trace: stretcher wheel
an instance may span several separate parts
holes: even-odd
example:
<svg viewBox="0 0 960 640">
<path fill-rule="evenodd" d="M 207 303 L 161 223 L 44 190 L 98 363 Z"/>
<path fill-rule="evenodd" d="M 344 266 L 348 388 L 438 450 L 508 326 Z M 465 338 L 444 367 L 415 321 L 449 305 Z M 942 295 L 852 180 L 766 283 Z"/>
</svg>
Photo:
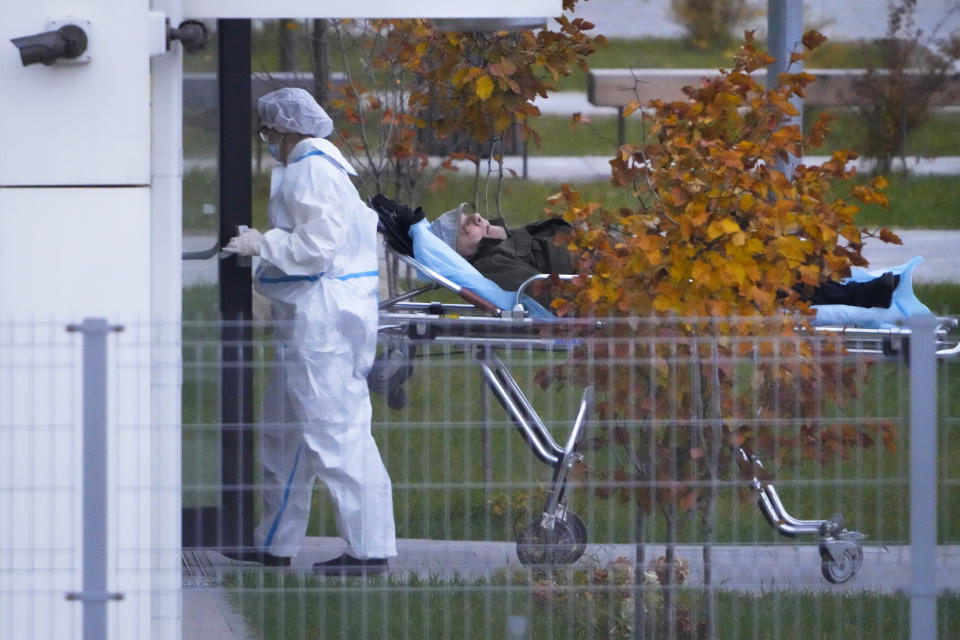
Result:
<svg viewBox="0 0 960 640">
<path fill-rule="evenodd" d="M 389 347 L 376 356 L 367 377 L 368 386 L 371 391 L 382 394 L 387 394 L 399 388 L 411 375 L 413 370 L 412 359 L 415 352 L 414 346 L 407 349 L 397 347 Z"/>
<path fill-rule="evenodd" d="M 840 584 L 849 580 L 863 564 L 863 550 L 859 544 L 847 543 L 839 555 L 839 560 L 835 560 L 825 544 L 820 544 L 821 568 L 822 574 L 827 581 L 836 584 Z"/>
<path fill-rule="evenodd" d="M 566 510 L 563 515 L 555 519 L 553 530 L 543 527 L 543 519 L 539 518 L 527 527 L 517 540 L 517 555 L 520 563 L 526 566 L 545 566 L 575 563 L 586 551 L 587 531 L 582 519 L 571 511 Z"/>
<path fill-rule="evenodd" d="M 390 408 L 396 410 L 400 410 L 407 406 L 408 402 L 408 395 L 403 387 L 397 387 L 389 390 L 387 393 L 387 403 Z"/>
</svg>

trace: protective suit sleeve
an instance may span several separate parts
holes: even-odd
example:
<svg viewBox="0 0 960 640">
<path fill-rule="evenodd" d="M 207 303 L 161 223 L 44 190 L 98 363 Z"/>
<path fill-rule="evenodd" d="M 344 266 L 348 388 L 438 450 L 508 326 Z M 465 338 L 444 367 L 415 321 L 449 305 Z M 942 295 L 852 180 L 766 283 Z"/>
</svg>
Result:
<svg viewBox="0 0 960 640">
<path fill-rule="evenodd" d="M 290 230 L 275 228 L 266 232 L 260 246 L 260 256 L 289 275 L 316 275 L 324 272 L 345 241 L 348 227 L 344 216 L 349 215 L 350 192 L 342 182 L 349 180 L 344 172 L 323 157 L 315 157 L 288 167 L 275 197 L 282 199 L 283 205 L 290 214 L 293 225 Z"/>
</svg>

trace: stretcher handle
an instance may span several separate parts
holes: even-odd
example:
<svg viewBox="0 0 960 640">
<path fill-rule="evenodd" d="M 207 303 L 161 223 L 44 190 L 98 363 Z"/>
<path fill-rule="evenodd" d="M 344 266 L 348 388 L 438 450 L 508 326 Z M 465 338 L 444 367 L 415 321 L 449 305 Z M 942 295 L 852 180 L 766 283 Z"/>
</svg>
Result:
<svg viewBox="0 0 960 640">
<path fill-rule="evenodd" d="M 461 287 L 457 293 L 464 299 L 483 311 L 496 314 L 500 309 L 495 305 L 486 300 L 471 290 L 465 287 Z"/>
<path fill-rule="evenodd" d="M 578 275 L 574 274 L 536 274 L 531 276 L 521 283 L 516 293 L 516 300 L 515 305 L 521 304 L 521 299 L 525 292 L 528 286 L 537 281 L 553 278 L 569 281 L 574 279 Z"/>
<path fill-rule="evenodd" d="M 499 314 L 499 309 L 497 306 L 483 298 L 468 288 L 461 286 L 431 269 L 421 264 L 414 258 L 401 254 L 397 254 L 400 260 L 434 280 L 440 285 L 456 293 L 479 309 L 486 312 L 494 314 Z"/>
</svg>

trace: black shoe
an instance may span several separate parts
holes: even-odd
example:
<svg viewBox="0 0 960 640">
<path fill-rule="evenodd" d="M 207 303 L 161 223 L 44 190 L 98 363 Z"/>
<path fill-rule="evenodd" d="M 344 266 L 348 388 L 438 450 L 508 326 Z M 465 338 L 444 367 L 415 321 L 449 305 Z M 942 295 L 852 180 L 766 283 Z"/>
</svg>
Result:
<svg viewBox="0 0 960 640">
<path fill-rule="evenodd" d="M 291 564 L 291 557 L 276 556 L 267 552 L 256 550 L 230 550 L 228 551 L 221 551 L 222 555 L 234 560 L 245 562 L 253 562 L 267 566 L 278 567 L 289 567 Z"/>
<path fill-rule="evenodd" d="M 343 554 L 338 557 L 327 561 L 314 563 L 313 570 L 317 575 L 334 576 L 364 576 L 385 574 L 388 568 L 388 562 L 386 558 L 357 559 L 347 554 Z"/>
<path fill-rule="evenodd" d="M 889 308 L 892 303 L 892 297 L 895 290 L 899 283 L 900 278 L 891 272 L 884 272 L 880 277 L 873 281 L 875 288 L 872 293 L 874 295 L 870 301 L 870 306 L 886 308 Z"/>
</svg>

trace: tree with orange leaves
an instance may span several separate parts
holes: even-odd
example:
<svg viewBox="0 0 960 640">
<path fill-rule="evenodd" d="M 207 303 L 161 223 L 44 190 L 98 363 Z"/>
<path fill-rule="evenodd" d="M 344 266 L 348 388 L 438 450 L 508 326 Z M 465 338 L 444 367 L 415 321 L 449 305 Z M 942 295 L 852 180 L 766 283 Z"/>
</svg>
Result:
<svg viewBox="0 0 960 640">
<path fill-rule="evenodd" d="M 574 67 L 587 68 L 586 58 L 606 39 L 586 35 L 594 26 L 584 19 L 561 16 L 551 26 L 541 29 L 449 32 L 441 29 L 431 20 L 375 20 L 364 22 L 359 69 L 348 66 L 347 81 L 334 88 L 336 94 L 330 105 L 354 125 L 343 132 L 345 146 L 373 181 L 375 190 L 415 205 L 425 177 L 432 187 L 442 186 L 444 175 L 428 170 L 428 155 L 434 152 L 429 143 L 435 138 L 446 142 L 447 168 L 453 167 L 451 160 L 468 159 L 476 163 L 475 202 L 481 206 L 480 192 L 495 180 L 497 202 L 482 208 L 486 211 L 499 210 L 506 137 L 514 133 L 522 141 L 540 139 L 530 122 L 541 113 L 533 101 L 554 89 L 559 78 L 569 74 Z M 492 162 L 486 176 L 479 173 L 484 155 Z M 564 10 L 572 11 L 577 0 L 564 0 Z M 338 28 L 340 41 L 348 37 L 348 29 Z"/>
<path fill-rule="evenodd" d="M 822 166 L 802 164 L 803 151 L 821 145 L 831 117 L 822 115 L 806 138 L 797 125 L 784 126 L 784 117 L 797 114 L 790 98 L 801 97 L 814 77 L 806 72 L 783 73 L 769 90 L 759 85 L 752 74 L 774 61 L 748 34 L 731 67 L 685 90 L 686 101 L 633 103 L 624 112 L 641 114 L 646 125 L 645 141 L 621 147 L 611 164 L 613 186 L 632 190 L 637 206 L 610 211 L 566 187 L 550 200 L 558 214 L 575 227 L 567 245 L 579 258 L 579 276 L 566 298 L 553 302 L 559 315 L 645 318 L 652 320 L 606 323 L 602 339 L 580 352 L 582 365 L 567 376 L 597 384 L 599 425 L 589 444 L 614 453 L 612 466 L 587 469 L 599 495 L 637 504 L 639 514 L 638 575 L 642 574 L 644 515 L 659 512 L 665 521 L 669 568 L 680 520 L 699 515 L 704 536 L 705 581 L 710 582 L 710 542 L 714 536 L 718 485 L 745 473 L 747 480 L 762 472 L 749 462 L 759 455 L 773 469 L 805 459 L 827 460 L 879 441 L 892 448 L 894 433 L 890 425 L 833 425 L 821 419 L 856 394 L 862 372 L 831 356 L 843 347 L 815 338 L 805 325 L 809 294 L 820 284 L 848 275 L 851 266 L 867 264 L 861 252 L 866 234 L 899 243 L 888 230 L 868 231 L 854 224 L 859 202 L 887 203 L 882 176 L 867 185 L 853 185 L 844 196 L 832 195 L 840 184 L 850 184 L 856 173 L 847 165 L 857 154 L 838 150 Z M 676 623 L 675 602 L 669 584 L 663 595 L 668 627 Z M 708 592 L 704 620 L 712 638 L 714 621 L 712 592 Z M 802 159 L 791 176 L 777 169 L 778 160 Z M 815 31 L 803 36 L 804 47 L 813 48 L 825 39 Z M 805 55 L 795 51 L 793 63 Z"/>
</svg>

